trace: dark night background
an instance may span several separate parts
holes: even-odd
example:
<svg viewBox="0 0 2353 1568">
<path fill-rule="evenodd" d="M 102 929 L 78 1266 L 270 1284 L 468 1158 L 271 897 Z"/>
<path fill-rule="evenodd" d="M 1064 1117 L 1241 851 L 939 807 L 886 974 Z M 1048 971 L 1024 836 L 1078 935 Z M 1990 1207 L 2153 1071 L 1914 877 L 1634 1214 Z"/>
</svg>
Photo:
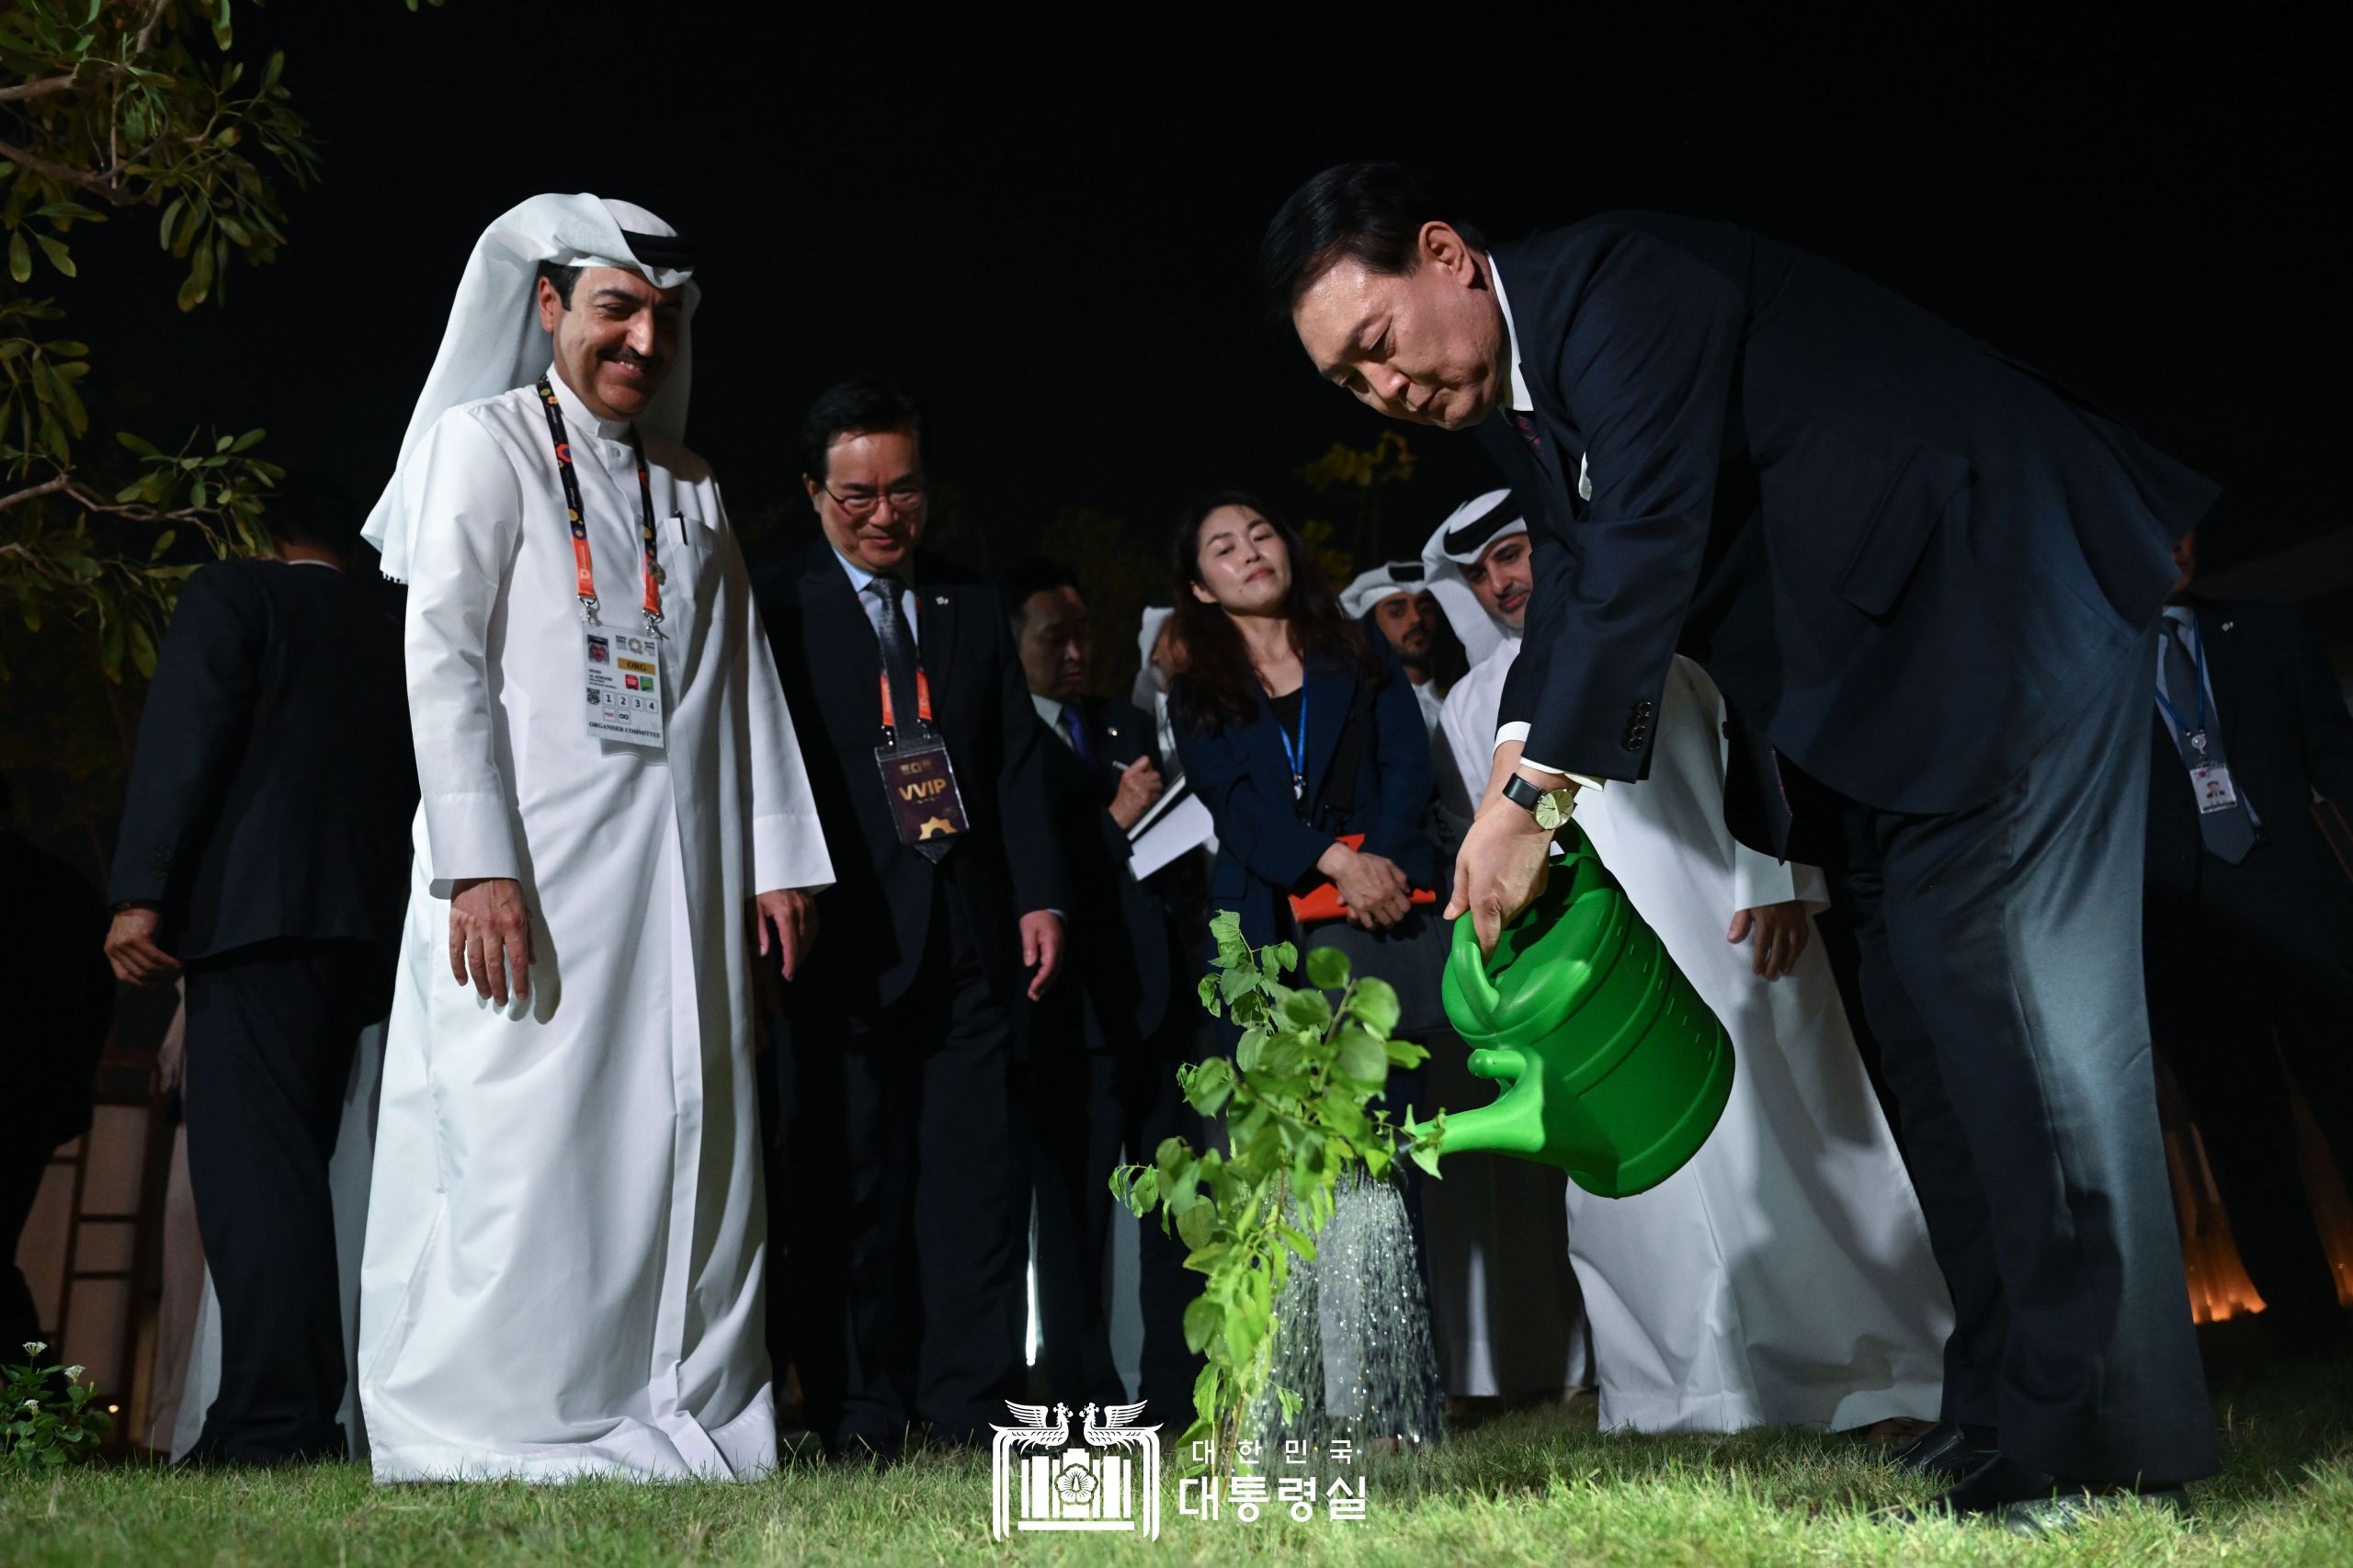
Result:
<svg viewBox="0 0 2353 1568">
<path fill-rule="evenodd" d="M 1336 439 L 1369 446 L 1381 424 L 1320 383 L 1256 306 L 1249 268 L 1262 224 L 1294 185 L 1329 161 L 1376 154 L 1423 163 L 1499 238 L 1614 207 L 1644 206 L 1731 219 L 1853 265 L 2080 389 L 2224 484 L 2206 540 L 2211 557 L 2237 561 L 2339 527 L 2338 434 L 2347 425 L 2341 27 L 2276 8 L 2200 9 L 2131 20 L 1897 22 L 1892 8 L 1824 8 L 1813 20 L 1723 22 L 1698 9 L 1628 29 L 1553 6 L 1549 28 L 1496 38 L 1492 7 L 1378 15 L 1335 8 L 1320 30 L 1178 11 L 1097 13 L 1085 25 L 940 27 L 924 13 L 463 0 L 414 16 L 391 0 L 239 8 L 239 55 L 286 47 L 289 80 L 327 159 L 320 185 L 289 197 L 291 244 L 277 266 L 232 273 L 227 308 L 173 309 L 176 275 L 137 218 L 90 240 L 67 301 L 97 350 L 98 414 L 160 439 L 196 421 L 268 427 L 278 460 L 332 472 L 369 502 L 387 475 L 472 238 L 497 211 L 543 188 L 625 196 L 658 210 L 705 247 L 690 441 L 713 461 L 739 517 L 799 494 L 789 438 L 817 390 L 859 369 L 903 379 L 927 404 L 931 465 L 1006 561 L 1060 508 L 1089 506 L 1160 537 L 1189 494 L 1237 482 L 1303 503 L 1296 469 Z M 1422 470 L 1390 509 L 1391 550 L 1404 550 L 1458 500 L 1494 483 L 1469 437 L 1414 431 Z"/>
<path fill-rule="evenodd" d="M 1650 207 L 1734 220 L 1876 277 L 2111 409 L 2224 486 L 2203 536 L 2210 567 L 2257 562 L 2233 590 L 2309 601 L 2346 664 L 2353 655 L 2353 535 L 2340 504 L 2346 391 L 2344 9 L 2203 8 L 2060 18 L 1986 11 L 1918 22 L 1890 7 L 1818 7 L 1797 20 L 1657 6 L 1630 24 L 1561 7 L 1388 12 L 1332 8 L 1313 24 L 1193 11 L 1099 11 L 1073 21 L 943 25 L 926 12 L 463 0 L 412 15 L 396 0 L 284 0 L 236 9 L 240 59 L 287 50 L 287 79 L 325 158 L 320 183 L 288 194 L 290 245 L 273 267 L 232 268 L 225 303 L 176 312 L 178 277 L 144 211 L 75 235 L 82 277 L 57 288 L 74 335 L 93 344 L 94 457 L 119 427 L 176 447 L 192 426 L 270 431 L 262 454 L 342 480 L 363 512 L 387 477 L 473 239 L 495 214 L 539 190 L 588 190 L 645 203 L 702 244 L 691 443 L 713 461 L 755 558 L 809 528 L 793 435 L 816 392 L 852 372 L 899 378 L 926 402 L 935 527 L 973 566 L 1003 566 L 1052 528 L 1118 558 L 1120 593 L 1097 592 L 1099 687 L 1132 668 L 1132 606 L 1168 593 L 1157 559 L 1178 506 L 1209 488 L 1239 483 L 1349 528 L 1350 496 L 1311 494 L 1300 469 L 1337 442 L 1366 449 L 1389 426 L 1315 379 L 1290 336 L 1263 319 L 1250 280 L 1257 237 L 1283 196 L 1328 162 L 1379 155 L 1421 163 L 1459 195 L 1458 212 L 1506 239 L 1614 207 Z M 55 679 L 9 683 L 19 816 L 97 865 L 112 835 L 139 691 L 105 689 L 80 653 L 55 645 Z M 1408 554 L 1451 506 L 1495 482 L 1470 437 L 1415 429 L 1415 476 L 1380 493 L 1381 546 Z"/>
</svg>

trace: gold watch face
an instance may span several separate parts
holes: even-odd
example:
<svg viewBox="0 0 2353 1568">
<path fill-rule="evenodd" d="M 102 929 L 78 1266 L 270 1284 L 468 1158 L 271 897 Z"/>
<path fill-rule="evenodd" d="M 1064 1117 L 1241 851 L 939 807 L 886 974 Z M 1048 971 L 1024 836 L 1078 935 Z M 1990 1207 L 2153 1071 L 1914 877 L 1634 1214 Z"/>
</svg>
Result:
<svg viewBox="0 0 2353 1568">
<path fill-rule="evenodd" d="M 1568 821 L 1574 810 L 1574 796 L 1564 789 L 1547 792 L 1539 799 L 1534 809 L 1534 817 L 1539 827 L 1548 832 L 1557 830 Z"/>
</svg>

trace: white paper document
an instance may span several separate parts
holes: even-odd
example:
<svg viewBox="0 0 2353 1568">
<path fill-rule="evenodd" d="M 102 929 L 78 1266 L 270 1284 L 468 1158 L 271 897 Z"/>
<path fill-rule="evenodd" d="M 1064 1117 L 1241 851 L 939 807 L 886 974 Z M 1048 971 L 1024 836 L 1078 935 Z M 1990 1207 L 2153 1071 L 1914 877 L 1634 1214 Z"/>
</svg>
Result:
<svg viewBox="0 0 2353 1568">
<path fill-rule="evenodd" d="M 1207 843 L 1214 834 L 1214 823 L 1209 811 L 1197 797 L 1188 791 L 1175 804 L 1146 824 L 1131 842 L 1130 870 L 1141 881 L 1183 855 Z"/>
</svg>

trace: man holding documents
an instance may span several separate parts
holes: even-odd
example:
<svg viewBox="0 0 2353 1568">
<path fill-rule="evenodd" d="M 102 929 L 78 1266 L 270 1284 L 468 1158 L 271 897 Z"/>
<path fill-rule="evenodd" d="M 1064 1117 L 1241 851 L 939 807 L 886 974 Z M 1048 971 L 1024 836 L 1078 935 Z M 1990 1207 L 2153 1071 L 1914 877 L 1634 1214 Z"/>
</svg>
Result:
<svg viewBox="0 0 2353 1568">
<path fill-rule="evenodd" d="M 1068 874 L 1066 983 L 1028 1007 L 1023 1033 L 1031 1166 L 1037 1205 L 1036 1261 L 1042 1364 L 1057 1402 L 1126 1403 L 1110 1353 L 1105 1252 L 1111 1212 L 1108 1176 L 1122 1162 L 1149 1162 L 1162 1139 L 1199 1134 L 1174 1080 L 1191 1034 L 1190 971 L 1171 906 L 1184 903 L 1166 881 L 1189 869 L 1190 856 L 1155 877 L 1139 858 L 1144 835 L 1181 818 L 1183 801 L 1165 801 L 1153 717 L 1128 701 L 1085 695 L 1093 653 L 1086 608 L 1072 573 L 1050 560 L 1017 562 L 1000 582 L 1001 599 L 1040 721 L 1051 738 L 1040 742 L 1050 816 Z M 1143 1341 L 1140 1395 L 1162 1409 L 1184 1409 L 1199 1366 L 1183 1343 L 1182 1308 L 1193 1294 L 1182 1268 L 1184 1244 L 1152 1223 L 1140 1227 Z"/>
</svg>

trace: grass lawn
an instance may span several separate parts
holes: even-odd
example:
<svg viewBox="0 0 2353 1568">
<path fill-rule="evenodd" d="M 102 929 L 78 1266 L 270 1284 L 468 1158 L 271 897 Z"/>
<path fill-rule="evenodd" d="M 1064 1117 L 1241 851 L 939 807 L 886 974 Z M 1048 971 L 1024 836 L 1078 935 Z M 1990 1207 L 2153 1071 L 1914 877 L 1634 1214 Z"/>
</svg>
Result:
<svg viewBox="0 0 2353 1568">
<path fill-rule="evenodd" d="M 1295 1524 L 1271 1506 L 1255 1524 L 1180 1517 L 1171 1478 L 1157 1543 L 1122 1535 L 1022 1535 L 991 1542 L 986 1458 L 929 1453 L 881 1476 L 802 1462 L 759 1484 L 661 1486 L 600 1482 L 539 1489 L 512 1484 L 374 1488 L 359 1466 L 320 1466 L 288 1471 L 182 1474 L 142 1466 L 89 1469 L 55 1479 L 0 1478 L 0 1562 L 7 1564 L 159 1563 L 658 1562 L 1227 1562 L 1246 1557 L 1343 1563 L 2129 1563 L 2353 1564 L 2353 1360 L 2217 1386 L 2228 1469 L 2193 1490 L 2199 1512 L 2187 1523 L 2148 1511 L 2105 1520 L 2063 1541 L 2018 1541 L 1985 1525 L 1895 1525 L 1874 1516 L 1927 1494 L 1876 1464 L 1876 1452 L 1852 1441 L 1779 1432 L 1728 1437 L 1602 1438 L 1589 1407 L 1528 1410 L 1459 1427 L 1445 1443 L 1414 1455 L 1370 1459 L 1367 1522 Z"/>
</svg>

